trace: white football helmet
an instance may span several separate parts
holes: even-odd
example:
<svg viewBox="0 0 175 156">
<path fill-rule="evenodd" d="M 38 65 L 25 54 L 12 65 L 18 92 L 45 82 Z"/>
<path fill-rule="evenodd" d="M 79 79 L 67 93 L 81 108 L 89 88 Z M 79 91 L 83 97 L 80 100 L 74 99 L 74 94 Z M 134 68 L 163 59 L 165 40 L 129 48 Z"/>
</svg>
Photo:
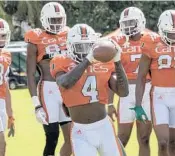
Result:
<svg viewBox="0 0 175 156">
<path fill-rule="evenodd" d="M 9 26 L 9 25 L 4 19 L 0 18 L 0 48 L 2 48 L 8 45 L 10 41 L 10 36 L 11 32 Z"/>
<path fill-rule="evenodd" d="M 165 11 L 160 15 L 157 26 L 158 26 L 159 33 L 162 39 L 166 44 L 168 43 L 170 44 L 175 43 L 175 10 L 167 10 Z"/>
<path fill-rule="evenodd" d="M 69 31 L 67 37 L 67 46 L 68 52 L 67 54 L 75 61 L 79 63 L 79 62 L 83 61 L 84 57 L 89 53 L 93 45 L 97 40 L 99 37 L 100 39 L 100 34 L 95 32 L 93 28 L 92 28 L 86 24 L 75 24 Z"/>
<path fill-rule="evenodd" d="M 123 34 L 127 36 L 131 36 L 141 32 L 145 29 L 146 21 L 146 20 L 143 13 L 139 8 L 135 7 L 130 7 L 125 9 L 124 9 L 121 14 L 120 17 L 119 23 L 120 25 L 120 29 Z"/>
<path fill-rule="evenodd" d="M 56 2 L 50 2 L 46 4 L 45 4 L 42 9 L 41 11 L 40 20 L 45 30 L 54 34 L 56 34 L 61 31 L 63 30 L 63 29 L 66 25 L 66 14 L 64 9 L 62 5 Z"/>
</svg>

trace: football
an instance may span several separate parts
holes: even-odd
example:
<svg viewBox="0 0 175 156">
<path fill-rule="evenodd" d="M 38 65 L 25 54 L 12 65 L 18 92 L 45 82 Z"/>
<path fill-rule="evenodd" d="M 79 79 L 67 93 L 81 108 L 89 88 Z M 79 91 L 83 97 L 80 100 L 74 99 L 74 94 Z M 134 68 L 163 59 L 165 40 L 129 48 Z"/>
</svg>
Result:
<svg viewBox="0 0 175 156">
<path fill-rule="evenodd" d="M 117 51 L 116 50 L 114 45 L 111 41 L 105 40 L 101 40 L 103 41 L 97 41 L 99 42 L 95 43 L 93 51 L 93 55 L 95 59 L 95 60 L 106 63 L 107 62 L 111 61 L 114 57 L 115 56 Z"/>
</svg>

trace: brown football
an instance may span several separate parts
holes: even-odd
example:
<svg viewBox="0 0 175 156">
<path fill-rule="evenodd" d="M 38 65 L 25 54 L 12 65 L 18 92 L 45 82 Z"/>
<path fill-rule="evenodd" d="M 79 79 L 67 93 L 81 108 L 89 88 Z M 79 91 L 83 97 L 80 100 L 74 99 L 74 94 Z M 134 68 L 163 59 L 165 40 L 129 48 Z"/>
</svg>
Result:
<svg viewBox="0 0 175 156">
<path fill-rule="evenodd" d="M 108 62 L 112 60 L 116 54 L 116 52 L 117 52 L 113 43 L 110 43 L 112 42 L 107 40 L 104 40 L 100 41 L 94 45 L 93 54 L 94 58 L 99 61 L 102 62 Z"/>
</svg>

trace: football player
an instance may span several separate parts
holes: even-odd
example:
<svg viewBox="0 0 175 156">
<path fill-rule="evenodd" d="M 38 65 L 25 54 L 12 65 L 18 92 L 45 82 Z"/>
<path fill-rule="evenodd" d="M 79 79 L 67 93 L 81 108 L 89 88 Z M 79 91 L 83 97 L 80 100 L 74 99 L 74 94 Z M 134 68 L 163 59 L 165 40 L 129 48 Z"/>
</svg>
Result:
<svg viewBox="0 0 175 156">
<path fill-rule="evenodd" d="M 46 143 L 43 154 L 45 156 L 50 156 L 54 155 L 59 135 L 59 125 L 61 126 L 65 142 L 62 147 L 60 153 L 61 156 L 71 156 L 71 149 L 69 136 L 70 126 L 70 119 L 64 113 L 62 107 L 62 98 L 58 87 L 55 81 L 50 74 L 49 65 L 51 58 L 62 53 L 66 50 L 66 44 L 65 46 L 66 40 L 67 31 L 66 24 L 66 14 L 64 9 L 62 5 L 56 2 L 51 2 L 44 5 L 41 11 L 41 15 L 40 19 L 43 27 L 43 29 L 39 29 L 39 28 L 28 31 L 25 35 L 25 41 L 28 42 L 27 51 L 27 67 L 28 85 L 31 97 L 35 108 L 35 112 L 37 120 L 42 124 L 45 132 L 46 139 Z M 40 81 L 36 87 L 35 75 L 37 68 L 40 74 Z"/>
<path fill-rule="evenodd" d="M 97 152 L 101 156 L 124 156 L 126 155 L 119 140 L 116 136 L 112 124 L 109 119 L 106 112 L 105 106 L 108 102 L 108 93 L 109 87 L 116 93 L 120 96 L 128 96 L 128 84 L 126 76 L 122 65 L 120 61 L 120 57 L 121 49 L 117 44 L 115 45 L 109 40 L 103 42 L 116 47 L 116 54 L 112 62 L 104 63 L 98 62 L 100 61 L 93 62 L 93 49 L 97 48 L 101 45 L 95 44 L 99 38 L 97 34 L 91 27 L 85 24 L 77 24 L 72 27 L 68 33 L 67 42 L 68 53 L 67 56 L 58 56 L 52 59 L 50 67 L 52 75 L 56 80 L 57 84 L 59 85 L 60 89 L 63 99 L 64 104 L 68 107 L 69 113 L 72 119 L 71 139 L 74 155 L 79 156 L 96 156 Z"/>
<path fill-rule="evenodd" d="M 147 113 L 143 109 L 141 105 L 143 97 L 143 94 L 145 90 L 146 76 L 150 69 L 151 73 L 152 88 L 151 91 L 151 113 L 155 132 L 157 137 L 159 149 L 159 156 L 174 156 L 175 154 L 175 94 L 175 56 L 175 14 L 175 10 L 166 10 L 160 15 L 158 23 L 158 28 L 160 36 L 153 38 L 149 35 L 145 36 L 145 41 L 142 50 L 143 51 L 139 66 L 138 77 L 136 87 L 136 101 L 137 109 L 135 109 L 136 115 L 139 120 L 144 121 Z"/>
<path fill-rule="evenodd" d="M 9 69 L 11 62 L 11 54 L 7 51 L 4 49 L 7 44 L 8 46 L 8 44 L 10 40 L 10 31 L 8 23 L 4 20 L 0 18 L 0 156 L 5 156 L 6 143 L 5 140 L 4 133 L 6 126 L 6 113 L 8 116 L 8 127 L 10 130 L 8 134 L 8 136 L 14 136 L 14 120 L 12 108 L 11 103 L 11 97 L 8 85 L 8 79 Z"/>
<path fill-rule="evenodd" d="M 153 35 L 155 34 L 145 29 L 146 20 L 143 13 L 139 8 L 134 7 L 130 7 L 123 10 L 121 14 L 119 23 L 120 25 L 120 34 L 111 37 L 113 41 L 117 42 L 121 46 L 122 50 L 121 57 L 121 61 L 126 73 L 129 80 L 129 96 L 125 97 L 121 97 L 119 100 L 118 109 L 118 135 L 120 139 L 124 146 L 126 146 L 129 140 L 132 130 L 135 119 L 135 112 L 130 109 L 135 107 L 135 92 L 136 82 L 138 70 L 139 61 L 142 53 L 141 47 L 143 42 L 142 43 L 142 38 L 148 33 Z M 150 156 L 150 151 L 149 142 L 150 136 L 152 129 L 150 113 L 150 102 L 149 98 L 150 86 L 150 82 L 149 84 L 150 78 L 147 74 L 146 88 L 144 94 L 144 98 L 142 102 L 142 105 L 148 116 L 148 120 L 147 124 L 140 122 L 136 122 L 137 126 L 137 137 L 139 145 L 139 156 Z M 115 109 L 113 105 L 109 105 L 108 108 L 109 115 Z"/>
</svg>

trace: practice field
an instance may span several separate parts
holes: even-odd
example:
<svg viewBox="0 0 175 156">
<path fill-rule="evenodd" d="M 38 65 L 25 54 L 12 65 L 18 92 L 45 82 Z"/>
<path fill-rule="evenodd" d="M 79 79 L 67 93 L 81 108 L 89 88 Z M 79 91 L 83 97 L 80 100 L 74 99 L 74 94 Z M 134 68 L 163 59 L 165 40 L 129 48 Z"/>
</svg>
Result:
<svg viewBox="0 0 175 156">
<path fill-rule="evenodd" d="M 7 138 L 6 136 L 7 144 L 7 149 L 6 156 L 42 156 L 42 152 L 44 145 L 44 133 L 41 125 L 36 122 L 34 114 L 34 109 L 27 89 L 19 89 L 17 90 L 11 91 L 12 95 L 12 101 L 14 112 L 15 118 L 16 134 L 14 138 Z M 136 131 L 135 127 L 131 137 L 131 138 L 127 147 L 126 150 L 128 156 L 137 156 L 138 154 L 138 147 L 136 139 Z M 151 141 L 151 156 L 156 156 L 157 150 L 157 142 L 155 137 L 154 132 L 152 132 Z M 58 154 L 58 152 L 62 143 L 63 143 L 63 138 L 61 134 L 60 136 L 59 143 L 56 150 Z M 115 122 L 115 126 L 117 125 Z"/>
</svg>

